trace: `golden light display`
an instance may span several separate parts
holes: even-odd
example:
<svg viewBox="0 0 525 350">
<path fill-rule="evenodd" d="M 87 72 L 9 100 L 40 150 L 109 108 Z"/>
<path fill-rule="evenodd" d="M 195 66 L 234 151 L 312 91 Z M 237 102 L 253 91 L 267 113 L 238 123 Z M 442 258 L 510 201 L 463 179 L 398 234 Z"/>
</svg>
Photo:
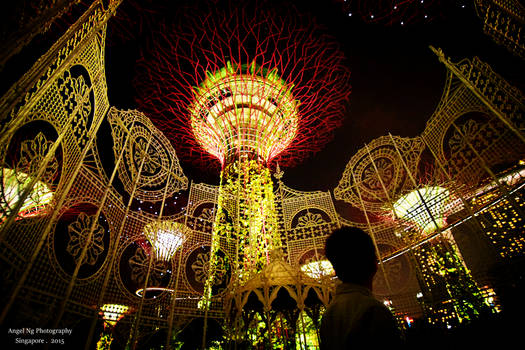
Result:
<svg viewBox="0 0 525 350">
<path fill-rule="evenodd" d="M 446 214 L 450 201 L 450 191 L 441 187 L 423 187 L 423 188 L 415 190 L 399 198 L 393 205 L 394 213 L 398 218 L 414 223 L 422 234 L 427 234 L 432 233 L 446 226 Z"/>
<path fill-rule="evenodd" d="M 327 260 L 320 260 L 316 261 L 313 261 L 306 263 L 301 266 L 301 271 L 302 271 L 309 276 L 315 279 L 319 279 L 328 276 L 335 276 L 335 272 L 331 263 Z"/>
<path fill-rule="evenodd" d="M 169 221 L 156 221 L 148 224 L 144 227 L 144 234 L 152 246 L 155 253 L 156 259 L 161 260 L 169 261 L 181 246 L 187 237 L 188 231 L 183 224 Z"/>
<path fill-rule="evenodd" d="M 51 203 L 54 193 L 45 183 L 38 181 L 33 186 L 30 194 L 23 201 L 17 213 L 13 213 L 13 208 L 17 205 L 19 200 L 21 200 L 20 196 L 24 190 L 28 188 L 29 185 L 32 181 L 32 177 L 27 174 L 12 169 L 2 168 L 2 185 L 0 203 L 1 210 L 0 215 L 0 225 L 9 215 L 16 215 L 20 218 L 37 216 L 45 214 L 47 206 Z"/>
<path fill-rule="evenodd" d="M 439 340 L 452 342 L 481 324 L 506 329 L 524 294 L 525 218 L 525 108 L 523 93 L 496 72 L 502 68 L 474 57 L 454 61 L 434 47 L 436 72 L 446 68 L 441 100 L 423 94 L 440 88 L 425 80 L 420 102 L 438 101 L 419 131 L 408 129 L 396 108 L 368 112 L 367 95 L 383 104 L 379 81 L 365 75 L 370 58 L 350 49 L 369 40 L 339 42 L 329 29 L 317 28 L 316 16 L 302 3 L 274 10 L 274 1 L 239 6 L 216 1 L 188 0 L 186 6 L 164 2 L 93 1 L 64 5 L 64 1 L 19 5 L 34 15 L 19 28 L 26 32 L 20 41 L 6 43 L 18 52 L 0 52 L 6 92 L 0 101 L 0 271 L 0 324 L 8 331 L 5 344 L 37 339 L 14 331 L 44 328 L 58 332 L 41 336 L 50 345 L 52 338 L 71 348 L 100 348 L 232 349 L 263 348 L 318 348 L 322 314 L 335 295 L 337 280 L 331 264 L 322 256 L 326 237 L 339 226 L 359 227 L 372 235 L 379 261 L 373 292 L 392 309 L 408 341 L 418 342 L 429 334 L 439 334 Z M 515 7 L 503 15 L 501 1 L 475 0 L 487 34 L 521 58 L 524 45 L 515 45 L 520 28 L 492 26 L 499 13 L 504 23 L 515 23 Z M 314 171 L 307 167 L 283 171 L 312 155 L 329 158 Z M 350 92 L 350 62 L 358 68 L 354 88 L 362 99 L 347 109 Z M 335 27 L 366 30 L 368 24 L 353 25 L 354 18 L 345 12 Z M 300 190 L 286 185 L 299 177 L 324 190 Z M 399 121 L 399 137 L 377 128 Z M 416 86 L 427 72 L 403 84 Z M 139 110 L 117 109 L 113 104 L 136 106 Z M 333 135 L 335 142 L 317 154 Z M 27 19 L 25 11 L 8 17 Z M 113 47 L 106 53 L 106 34 Z M 217 176 L 213 185 L 202 178 Z M 342 4 L 335 0 L 325 10 Z M 369 127 L 371 132 L 355 136 Z"/>
<path fill-rule="evenodd" d="M 117 304 L 104 304 L 101 308 L 102 317 L 106 323 L 113 326 L 125 315 L 129 312 L 129 306 Z"/>
<path fill-rule="evenodd" d="M 230 161 L 244 155 L 250 158 L 254 155 L 259 160 L 266 163 L 278 155 L 288 147 L 297 134 L 299 114 L 298 109 L 299 101 L 294 100 L 291 91 L 293 87 L 288 87 L 278 74 L 277 69 L 267 71 L 254 63 L 234 68 L 229 61 L 227 66 L 212 74 L 195 90 L 195 100 L 190 108 L 191 124 L 194 136 L 207 152 L 216 157 L 224 164 L 226 160 Z"/>
<path fill-rule="evenodd" d="M 192 131 L 197 141 L 208 152 L 219 160 L 223 166 L 218 203 L 218 213 L 215 220 L 213 251 L 218 251 L 220 236 L 235 240 L 240 254 L 235 264 L 238 271 L 238 277 L 245 280 L 269 262 L 270 251 L 282 244 L 277 233 L 273 187 L 267 163 L 286 149 L 296 136 L 299 116 L 297 109 L 299 102 L 294 100 L 291 94 L 291 90 L 279 76 L 276 68 L 270 71 L 254 64 L 234 67 L 229 61 L 227 66 L 213 74 L 208 74 L 208 78 L 196 89 L 194 101 L 190 107 Z M 214 264 L 214 255 L 210 264 Z M 213 284 L 211 279 L 208 284 Z"/>
</svg>

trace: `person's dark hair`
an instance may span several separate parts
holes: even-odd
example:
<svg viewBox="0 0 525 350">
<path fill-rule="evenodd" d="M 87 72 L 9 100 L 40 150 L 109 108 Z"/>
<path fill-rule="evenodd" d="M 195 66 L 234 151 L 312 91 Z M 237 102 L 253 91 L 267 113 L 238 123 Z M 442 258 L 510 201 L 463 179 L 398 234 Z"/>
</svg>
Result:
<svg viewBox="0 0 525 350">
<path fill-rule="evenodd" d="M 327 258 L 333 266 L 337 276 L 344 282 L 361 284 L 366 282 L 372 278 L 377 270 L 377 258 L 374 245 L 371 237 L 362 230 L 354 227 L 343 227 L 334 231 L 327 239 L 325 245 L 325 254 Z"/>
</svg>

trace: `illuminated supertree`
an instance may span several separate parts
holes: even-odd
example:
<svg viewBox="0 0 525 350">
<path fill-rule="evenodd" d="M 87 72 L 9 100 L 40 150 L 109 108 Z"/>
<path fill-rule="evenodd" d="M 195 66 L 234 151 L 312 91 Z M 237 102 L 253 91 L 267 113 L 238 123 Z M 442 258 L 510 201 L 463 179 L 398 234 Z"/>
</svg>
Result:
<svg viewBox="0 0 525 350">
<path fill-rule="evenodd" d="M 139 63 L 139 75 L 136 80 L 139 106 L 176 145 L 177 153 L 199 165 L 217 167 L 217 159 L 221 167 L 220 186 L 212 249 L 216 250 L 219 246 L 234 247 L 235 267 L 241 280 L 245 280 L 269 261 L 269 251 L 280 246 L 280 235 L 277 231 L 273 186 L 269 167 L 278 163 L 290 166 L 305 158 L 308 154 L 319 150 L 340 123 L 350 91 L 348 70 L 344 65 L 344 56 L 332 39 L 323 34 L 311 19 L 300 16 L 288 6 L 283 7 L 288 13 L 274 13 L 258 3 L 254 8 L 214 4 L 209 8 L 194 7 L 195 12 L 173 21 L 176 25 L 161 25 L 148 52 Z"/>
<path fill-rule="evenodd" d="M 459 201 L 454 199 L 451 193 L 447 188 L 438 186 L 424 186 L 400 197 L 392 206 L 396 218 L 410 227 L 404 234 L 415 240 L 413 252 L 418 261 L 419 277 L 423 292 L 421 298 L 431 323 L 444 326 L 451 327 L 458 323 L 467 323 L 480 317 L 481 313 L 491 311 L 480 290 L 466 266 L 460 253 L 453 236 L 447 226 L 447 218 L 450 214 L 459 210 L 460 205 Z"/>
</svg>

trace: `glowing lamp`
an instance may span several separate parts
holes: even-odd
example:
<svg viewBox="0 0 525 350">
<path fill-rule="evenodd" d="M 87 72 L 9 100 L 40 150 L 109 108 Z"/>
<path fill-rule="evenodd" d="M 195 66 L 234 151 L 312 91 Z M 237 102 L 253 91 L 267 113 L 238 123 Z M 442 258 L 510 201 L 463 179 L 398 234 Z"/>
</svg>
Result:
<svg viewBox="0 0 525 350">
<path fill-rule="evenodd" d="M 27 174 L 22 172 L 18 172 L 12 169 L 6 168 L 2 168 L 2 196 L 0 199 L 0 204 L 2 212 L 2 216 L 0 219 L 0 223 L 4 220 L 7 215 L 11 214 L 12 209 L 18 201 L 21 194 L 27 187 L 33 179 Z M 34 185 L 31 192 L 24 201 L 18 213 L 19 217 L 32 217 L 41 215 L 53 198 L 54 192 L 50 190 L 46 184 L 38 180 Z"/>
<path fill-rule="evenodd" d="M 194 100 L 190 108 L 191 124 L 195 138 L 206 151 L 220 160 L 223 164 L 244 154 L 262 161 L 267 162 L 279 154 L 288 147 L 297 134 L 299 116 L 298 111 L 299 102 L 294 99 L 291 93 L 292 86 L 288 86 L 277 74 L 277 69 L 268 71 L 259 67 L 255 64 L 233 67 L 229 61 L 227 66 L 208 76 L 195 91 Z"/>
<path fill-rule="evenodd" d="M 335 276 L 335 271 L 331 263 L 327 260 L 317 260 L 306 263 L 301 266 L 301 270 L 307 275 L 315 279 L 319 279 L 326 276 Z"/>
<path fill-rule="evenodd" d="M 156 221 L 149 224 L 144 227 L 144 234 L 152 246 L 157 260 L 170 261 L 177 250 L 182 244 L 186 237 L 186 228 L 183 224 L 171 221 Z"/>
<path fill-rule="evenodd" d="M 109 325 L 114 326 L 124 315 L 128 313 L 129 309 L 129 306 L 117 304 L 104 304 L 101 308 L 101 312 L 103 320 Z"/>
<path fill-rule="evenodd" d="M 393 206 L 395 215 L 400 219 L 413 223 L 419 230 L 423 234 L 428 234 L 433 232 L 446 226 L 446 213 L 450 204 L 450 192 L 444 188 L 436 186 L 432 187 L 426 187 L 415 190 L 403 196 L 395 202 Z"/>
</svg>

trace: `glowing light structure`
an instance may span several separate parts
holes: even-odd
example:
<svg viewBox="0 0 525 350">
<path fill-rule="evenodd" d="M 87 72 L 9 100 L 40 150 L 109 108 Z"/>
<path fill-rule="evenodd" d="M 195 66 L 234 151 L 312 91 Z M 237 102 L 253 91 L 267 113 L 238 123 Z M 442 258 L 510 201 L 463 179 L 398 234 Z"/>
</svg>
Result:
<svg viewBox="0 0 525 350">
<path fill-rule="evenodd" d="M 414 238 L 418 239 L 425 237 L 414 247 L 413 252 L 419 262 L 418 269 L 424 296 L 422 300 L 422 305 L 431 323 L 445 327 L 450 328 L 464 322 L 469 322 L 479 317 L 480 313 L 488 310 L 488 306 L 465 264 L 453 237 L 449 230 L 445 230 L 447 225 L 446 218 L 452 211 L 456 203 L 451 200 L 450 190 L 437 186 L 427 186 L 413 191 L 403 196 L 393 204 L 394 212 L 397 219 L 415 226 L 417 233 Z M 431 235 L 438 231 L 442 234 L 435 236 Z M 424 236 L 430 236 L 429 240 Z"/>
<path fill-rule="evenodd" d="M 430 234 L 446 226 L 446 215 L 448 207 L 450 203 L 450 191 L 444 188 L 435 186 L 433 187 L 426 187 L 415 190 L 403 196 L 393 204 L 394 211 L 397 218 L 413 223 L 419 230 L 423 234 Z"/>
<path fill-rule="evenodd" d="M 423 292 L 420 299 L 422 305 L 431 324 L 449 328 L 478 319 L 483 312 L 493 312 L 489 300 L 483 296 L 482 292 L 474 280 L 470 272 L 466 267 L 452 236 L 448 231 L 443 234 L 413 250 L 414 255 L 419 263 L 418 267 L 421 287 Z"/>
<path fill-rule="evenodd" d="M 325 260 L 312 261 L 302 265 L 301 270 L 310 277 L 315 278 L 313 279 L 318 279 L 322 278 L 326 276 L 335 276 L 335 271 L 332 265 L 329 261 L 325 259 Z"/>
<path fill-rule="evenodd" d="M 100 313 L 104 321 L 104 328 L 100 337 L 97 343 L 97 350 L 110 349 L 113 338 L 112 330 L 119 320 L 123 318 L 130 310 L 129 306 L 118 304 L 104 304 L 100 309 Z"/>
<path fill-rule="evenodd" d="M 215 233 L 229 238 L 233 232 L 243 254 L 240 265 L 245 273 L 251 269 L 257 270 L 269 262 L 269 252 L 281 244 L 277 231 L 273 186 L 269 169 L 265 166 L 270 160 L 282 152 L 293 140 L 297 134 L 299 113 L 297 108 L 299 104 L 292 96 L 290 89 L 278 75 L 276 69 L 268 71 L 254 64 L 233 66 L 228 62 L 228 66 L 209 76 L 196 90 L 195 100 L 190 108 L 193 133 L 202 147 L 219 160 L 223 167 L 219 203 L 219 209 L 215 229 Z"/>
<path fill-rule="evenodd" d="M 104 304 L 101 308 L 101 313 L 104 320 L 108 325 L 114 326 L 124 315 L 128 313 L 129 310 L 129 306 L 117 304 Z"/>
<path fill-rule="evenodd" d="M 213 231 L 212 251 L 216 252 L 219 248 L 227 252 L 238 279 L 245 281 L 269 262 L 269 252 L 281 246 L 270 168 L 276 164 L 293 165 L 321 147 L 331 136 L 332 130 L 339 125 L 345 109 L 344 104 L 350 93 L 349 72 L 344 65 L 344 57 L 332 40 L 318 30 L 314 22 L 291 11 L 289 15 L 277 14 L 261 5 L 256 8 L 231 5 L 222 11 L 211 10 L 205 20 L 200 22 L 189 20 L 192 16 L 188 11 L 175 28 L 162 27 L 155 35 L 153 50 L 144 53 L 136 83 L 140 95 L 137 102 L 153 121 L 176 145 L 178 154 L 201 166 L 212 167 L 219 162 L 221 169 L 218 204 Z M 203 8 L 196 8 L 195 18 L 200 18 Z M 213 272 L 214 253 L 210 263 Z"/>
<path fill-rule="evenodd" d="M 285 82 L 281 80 L 276 69 L 269 71 L 262 69 L 254 63 L 250 66 L 242 65 L 236 68 L 228 62 L 227 66 L 205 80 L 196 91 L 195 101 L 190 108 L 192 129 L 197 140 L 207 152 L 219 159 L 223 165 L 241 157 L 255 158 L 265 164 L 286 149 L 297 135 L 299 114 L 298 109 L 299 102 L 294 99 L 291 93 L 291 87 L 287 87 Z"/>
<path fill-rule="evenodd" d="M 186 237 L 186 229 L 184 225 L 180 223 L 169 221 L 156 221 L 149 224 L 144 227 L 144 234 L 152 246 L 157 260 L 169 261 L 182 244 Z"/>
<path fill-rule="evenodd" d="M 350 73 L 345 63 L 345 57 L 333 39 L 321 31 L 312 18 L 298 14 L 292 7 L 283 9 L 277 14 L 269 3 L 266 9 L 264 2 L 256 6 L 231 4 L 218 10 L 211 1 L 201 7 L 185 8 L 184 16 L 172 21 L 170 25 L 160 24 L 157 31 L 151 31 L 151 45 L 138 63 L 135 82 L 137 93 L 136 102 L 140 108 L 175 145 L 179 157 L 202 168 L 217 168 L 219 164 L 224 168 L 238 153 L 253 154 L 248 157 L 270 166 L 293 166 L 321 148 L 331 139 L 333 130 L 341 124 L 351 90 L 349 81 Z M 202 17 L 202 13 L 208 14 L 202 22 L 193 20 Z"/>
<path fill-rule="evenodd" d="M 12 213 L 12 208 L 17 204 L 20 195 L 33 179 L 25 173 L 16 171 L 8 168 L 2 168 L 2 183 L 0 203 L 1 208 L 0 219 L 0 225 L 4 219 Z M 18 213 L 18 217 L 35 217 L 43 214 L 46 208 L 52 200 L 54 193 L 45 183 L 38 181 L 35 184 L 31 193 L 26 199 L 22 205 Z"/>
<path fill-rule="evenodd" d="M 348 73 L 336 45 L 316 29 L 314 20 L 285 12 L 294 6 L 284 6 L 272 14 L 261 6 L 276 1 L 229 2 L 234 9 L 226 10 L 220 0 L 209 1 L 209 6 L 193 0 L 175 5 L 144 22 L 129 16 L 131 28 L 151 37 L 138 65 L 137 104 L 147 114 L 110 108 L 106 80 L 105 43 L 107 23 L 122 0 L 93 0 L 88 9 L 0 100 L 2 165 L 2 190 L 0 228 L 0 250 L 4 292 L 0 324 L 48 324 L 53 329 L 79 316 L 92 319 L 89 334 L 79 334 L 90 347 L 99 318 L 107 320 L 98 348 L 110 348 L 113 326 L 130 309 L 138 311 L 119 336 L 117 348 L 140 348 L 139 339 L 157 340 L 150 345 L 159 348 L 165 334 L 165 348 L 185 342 L 184 348 L 237 347 L 260 347 L 290 348 L 296 338 L 304 348 L 319 346 L 309 336 L 316 337 L 322 310 L 329 302 L 334 286 L 330 278 L 307 279 L 297 266 L 322 249 L 323 237 L 340 225 L 367 227 L 374 233 L 380 256 L 410 252 L 413 258 L 400 261 L 393 255 L 381 267 L 392 288 L 382 296 L 408 321 L 421 310 L 409 293 L 414 293 L 428 315 L 427 320 L 449 327 L 480 317 L 486 304 L 497 305 L 491 285 L 508 294 L 523 268 L 524 179 L 522 167 L 497 178 L 492 172 L 516 161 L 523 165 L 523 95 L 477 58 L 454 63 L 439 50 L 434 50 L 449 72 L 442 98 L 421 136 L 410 138 L 383 136 L 351 157 L 339 195 L 353 207 L 338 215 L 330 192 L 304 192 L 285 187 L 280 170 L 275 172 L 278 188 L 274 191 L 270 172 L 275 165 L 290 166 L 322 147 L 345 112 L 344 103 L 349 94 Z M 420 232 L 436 230 L 441 224 L 429 225 L 428 217 L 419 223 L 410 215 L 423 210 L 421 203 L 408 197 L 397 209 L 402 220 L 380 222 L 380 213 L 411 188 L 426 165 L 432 166 L 430 182 L 455 181 L 459 186 L 450 189 L 467 210 L 448 215 L 449 226 L 423 236 Z M 151 260 L 145 248 L 144 226 L 155 220 L 152 212 L 135 207 L 140 202 L 185 225 L 192 230 L 174 262 Z M 510 271 L 497 279 L 488 278 L 483 296 L 456 251 L 450 232 L 444 229 L 462 226 L 471 237 L 486 234 L 502 255 L 496 259 L 480 251 L 480 261 L 492 271 Z M 205 166 L 221 168 L 220 187 L 192 182 L 186 203 L 176 203 L 178 192 L 187 189 L 187 180 L 179 166 L 177 154 Z M 447 191 L 421 189 L 415 192 L 438 220 L 447 216 Z M 124 1 L 123 6 L 136 4 L 140 15 L 148 16 L 159 1 Z M 56 185 L 60 186 L 41 220 L 14 221 L 22 215 L 40 214 Z M 185 238 L 175 235 L 159 244 L 156 252 L 173 250 Z M 206 332 L 215 319 L 225 338 L 215 343 L 216 337 Z M 417 242 L 393 235 L 411 224 Z M 151 225 L 153 247 L 169 228 Z M 276 251 L 273 261 L 267 264 L 267 251 L 282 240 L 286 249 Z M 188 339 L 196 328 L 204 315 L 203 339 Z M 323 263 L 303 267 L 319 276 Z M 12 206 L 24 192 L 33 201 Z M 502 298 L 504 309 L 520 304 Z M 51 323 L 46 305 L 54 305 Z M 213 284 L 217 293 L 226 293 L 210 299 Z M 369 1 L 373 4 L 398 5 L 384 1 Z M 199 305 L 209 306 L 205 313 L 196 310 Z M 36 173 L 48 187 L 33 180 Z M 178 148 L 176 154 L 169 146 L 169 140 Z M 444 197 L 434 204 L 429 197 Z M 86 310 L 96 304 L 90 316 Z"/>
</svg>

